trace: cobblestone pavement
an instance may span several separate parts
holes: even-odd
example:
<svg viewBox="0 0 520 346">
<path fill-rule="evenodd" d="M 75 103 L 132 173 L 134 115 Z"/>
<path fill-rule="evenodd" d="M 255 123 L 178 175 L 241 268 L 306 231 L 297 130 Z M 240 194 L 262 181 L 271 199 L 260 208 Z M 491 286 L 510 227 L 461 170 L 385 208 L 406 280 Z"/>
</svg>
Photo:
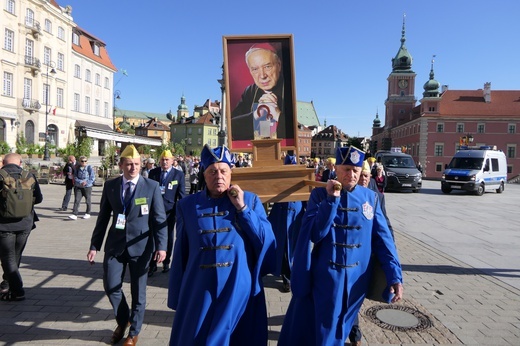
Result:
<svg viewBox="0 0 520 346">
<path fill-rule="evenodd" d="M 453 344 L 476 345 L 520 345 L 520 290 L 509 280 L 518 279 L 520 258 L 505 245 L 496 251 L 497 256 L 507 254 L 499 266 L 485 268 L 468 264 L 467 253 L 459 256 L 451 249 L 449 254 L 442 250 L 442 240 L 429 241 L 417 228 L 425 229 L 407 203 L 425 209 L 422 220 L 429 225 L 434 224 L 444 208 L 449 219 L 441 221 L 443 225 L 451 223 L 460 230 L 477 216 L 459 215 L 451 212 L 450 206 L 442 202 L 429 205 L 442 197 L 435 192 L 439 183 L 425 181 L 423 192 L 416 194 L 387 194 L 387 208 L 396 232 L 396 239 L 404 271 L 405 287 L 405 299 L 400 305 L 419 312 L 431 322 L 431 327 L 417 331 L 394 331 L 382 328 L 373 322 L 365 313 L 378 304 L 366 301 L 361 312 L 361 327 L 364 334 L 363 345 L 436 345 Z M 96 345 L 108 343 L 115 323 L 109 303 L 103 292 L 101 263 L 89 265 L 86 258 L 91 232 L 95 223 L 102 187 L 94 187 L 92 219 L 71 221 L 67 217 L 70 213 L 54 211 L 60 205 L 64 190 L 63 185 L 42 185 L 44 202 L 36 208 L 41 220 L 31 235 L 21 265 L 27 299 L 21 302 L 0 302 L 0 345 Z M 168 343 L 174 312 L 166 308 L 167 290 L 167 275 L 159 271 L 149 280 L 145 321 L 139 340 L 139 345 L 164 345 Z M 269 315 L 269 345 L 275 345 L 290 298 L 290 293 L 281 293 L 281 281 L 269 275 L 264 279 Z M 520 200 L 520 185 L 507 188 L 502 196 L 492 193 L 481 197 L 456 195 L 443 196 L 446 201 L 463 200 L 472 204 L 492 201 L 500 197 L 500 208 L 512 208 L 508 203 L 517 207 Z M 512 225 L 503 215 L 490 213 L 485 219 L 491 224 L 489 232 L 507 229 Z M 508 244 L 520 244 L 517 234 L 508 234 Z M 484 241 L 472 249 L 485 251 L 488 246 Z M 461 233 L 455 231 L 451 236 L 461 238 Z M 500 235 L 494 237 L 496 243 L 503 240 Z M 517 226 L 518 219 L 513 219 L 513 226 Z M 79 216 L 85 209 L 82 203 Z M 130 287 L 126 284 L 124 288 L 128 293 Z"/>
</svg>

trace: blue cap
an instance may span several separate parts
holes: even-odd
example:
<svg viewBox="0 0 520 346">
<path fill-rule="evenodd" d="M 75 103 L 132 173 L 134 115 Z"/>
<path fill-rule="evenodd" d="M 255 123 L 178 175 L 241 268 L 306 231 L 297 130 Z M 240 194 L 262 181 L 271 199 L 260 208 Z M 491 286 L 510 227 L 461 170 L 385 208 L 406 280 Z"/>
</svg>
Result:
<svg viewBox="0 0 520 346">
<path fill-rule="evenodd" d="M 365 156 L 365 152 L 353 146 L 348 147 L 341 147 L 337 149 L 336 154 L 336 165 L 350 165 L 360 167 L 362 167 Z"/>
<path fill-rule="evenodd" d="M 201 165 L 205 168 L 209 167 L 211 164 L 219 162 L 227 163 L 231 168 L 235 164 L 236 160 L 229 150 L 225 145 L 212 149 L 206 144 L 203 149 L 201 153 Z"/>
<path fill-rule="evenodd" d="M 293 165 L 297 164 L 296 157 L 295 155 L 286 155 L 284 161 L 284 165 L 288 165 L 292 164 Z"/>
</svg>

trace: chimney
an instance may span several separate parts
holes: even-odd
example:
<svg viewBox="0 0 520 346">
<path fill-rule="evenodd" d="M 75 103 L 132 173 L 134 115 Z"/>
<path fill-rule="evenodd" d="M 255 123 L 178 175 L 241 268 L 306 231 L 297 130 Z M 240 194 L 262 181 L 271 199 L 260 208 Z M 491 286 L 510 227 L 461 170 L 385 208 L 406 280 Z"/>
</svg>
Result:
<svg viewBox="0 0 520 346">
<path fill-rule="evenodd" d="M 484 99 L 486 103 L 490 103 L 491 101 L 491 92 L 490 87 L 491 89 L 491 84 L 490 82 L 486 82 L 485 84 L 484 82 L 484 88 L 483 93 Z"/>
<path fill-rule="evenodd" d="M 443 93 L 449 89 L 449 85 L 442 85 L 441 92 L 442 93 Z"/>
</svg>

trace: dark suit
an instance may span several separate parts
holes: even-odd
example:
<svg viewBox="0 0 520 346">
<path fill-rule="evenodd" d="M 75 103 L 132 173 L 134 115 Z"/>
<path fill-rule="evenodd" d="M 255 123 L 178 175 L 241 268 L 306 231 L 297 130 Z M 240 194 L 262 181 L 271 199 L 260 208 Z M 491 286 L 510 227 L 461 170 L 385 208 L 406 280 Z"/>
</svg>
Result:
<svg viewBox="0 0 520 346">
<path fill-rule="evenodd" d="M 173 249 L 173 244 L 175 220 L 176 201 L 186 196 L 185 180 L 185 176 L 183 172 L 173 167 L 172 166 L 165 179 L 161 179 L 162 171 L 161 167 L 153 168 L 149 173 L 149 178 L 158 182 L 162 186 L 164 186 L 164 193 L 162 196 L 164 204 L 164 208 L 167 216 L 168 229 L 167 244 L 167 251 L 166 258 L 163 263 L 165 265 L 169 265 Z"/>
<path fill-rule="evenodd" d="M 328 182 L 326 181 L 333 179 L 334 181 L 337 177 L 336 175 L 336 171 L 331 171 L 330 169 L 326 169 L 323 173 L 321 180 L 323 182 Z"/>
<path fill-rule="evenodd" d="M 126 212 L 126 228 L 122 230 L 115 227 L 118 215 L 123 213 L 122 188 L 122 176 L 105 182 L 101 199 L 99 215 L 92 236 L 90 249 L 100 251 L 110 221 L 111 221 L 104 247 L 105 255 L 103 264 L 104 270 L 103 282 L 105 291 L 113 307 L 118 325 L 125 326 L 129 322 L 131 323 L 129 335 L 134 336 L 139 334 L 143 322 L 146 303 L 146 290 L 148 266 L 155 250 L 166 251 L 167 230 L 166 217 L 158 183 L 149 179 L 140 177 L 135 187 L 133 197 Z M 130 271 L 132 298 L 131 311 L 129 308 L 122 290 L 122 284 L 127 264 Z M 143 214 L 141 205 L 136 205 L 138 198 L 146 198 L 146 203 L 148 207 L 148 214 Z"/>
</svg>

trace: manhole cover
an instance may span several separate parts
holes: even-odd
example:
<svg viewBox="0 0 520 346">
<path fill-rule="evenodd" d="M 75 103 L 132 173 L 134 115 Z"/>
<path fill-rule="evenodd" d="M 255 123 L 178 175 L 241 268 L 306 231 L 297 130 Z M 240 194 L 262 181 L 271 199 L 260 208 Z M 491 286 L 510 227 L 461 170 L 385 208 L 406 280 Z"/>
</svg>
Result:
<svg viewBox="0 0 520 346">
<path fill-rule="evenodd" d="M 382 328 L 394 331 L 400 331 L 404 332 L 409 331 L 421 331 L 432 327 L 432 322 L 427 316 L 415 309 L 399 305 L 379 305 L 368 308 L 365 314 L 371 321 Z"/>
</svg>

